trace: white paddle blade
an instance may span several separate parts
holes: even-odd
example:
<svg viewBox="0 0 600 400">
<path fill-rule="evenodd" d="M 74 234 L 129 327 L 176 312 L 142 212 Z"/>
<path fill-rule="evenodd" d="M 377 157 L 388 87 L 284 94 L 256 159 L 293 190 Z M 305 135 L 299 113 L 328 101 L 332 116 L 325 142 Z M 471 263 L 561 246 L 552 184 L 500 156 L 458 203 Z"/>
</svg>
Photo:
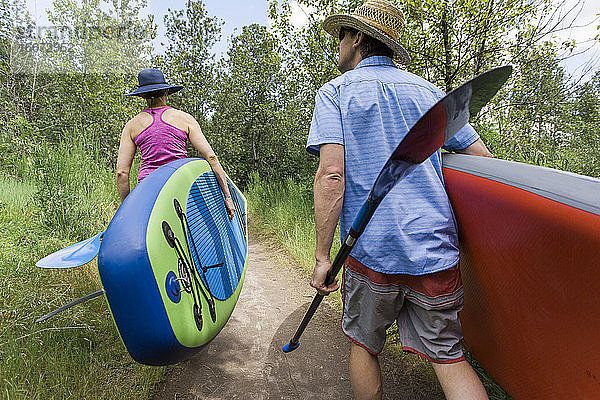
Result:
<svg viewBox="0 0 600 400">
<path fill-rule="evenodd" d="M 94 259 L 98 253 L 101 243 L 101 241 L 104 231 L 90 238 L 72 245 L 64 249 L 60 250 L 45 257 L 37 262 L 36 266 L 40 268 L 59 269 L 64 269 L 77 267 L 88 263 Z"/>
</svg>

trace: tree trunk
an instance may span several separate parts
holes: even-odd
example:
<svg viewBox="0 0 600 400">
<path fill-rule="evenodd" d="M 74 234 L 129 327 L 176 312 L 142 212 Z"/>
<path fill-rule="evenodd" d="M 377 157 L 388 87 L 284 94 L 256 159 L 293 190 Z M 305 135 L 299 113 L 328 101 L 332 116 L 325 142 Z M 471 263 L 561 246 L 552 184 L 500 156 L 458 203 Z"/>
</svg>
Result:
<svg viewBox="0 0 600 400">
<path fill-rule="evenodd" d="M 444 46 L 444 78 L 445 88 L 446 92 L 450 92 L 452 89 L 451 56 L 450 41 L 450 36 L 448 24 L 448 4 L 445 0 L 444 5 L 444 10 L 442 15 L 442 19 L 441 23 Z"/>
</svg>

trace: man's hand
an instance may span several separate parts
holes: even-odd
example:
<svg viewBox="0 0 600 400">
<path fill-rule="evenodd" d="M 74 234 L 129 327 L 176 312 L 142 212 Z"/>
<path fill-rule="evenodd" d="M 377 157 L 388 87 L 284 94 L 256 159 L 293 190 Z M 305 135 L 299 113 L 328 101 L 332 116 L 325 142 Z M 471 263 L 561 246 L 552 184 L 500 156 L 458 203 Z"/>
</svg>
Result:
<svg viewBox="0 0 600 400">
<path fill-rule="evenodd" d="M 331 285 L 325 287 L 325 282 L 327 275 L 328 271 L 330 270 L 332 265 L 330 261 L 325 262 L 317 260 L 310 283 L 311 286 L 317 289 L 318 293 L 325 296 L 339 289 L 338 278 L 336 277 Z"/>
</svg>

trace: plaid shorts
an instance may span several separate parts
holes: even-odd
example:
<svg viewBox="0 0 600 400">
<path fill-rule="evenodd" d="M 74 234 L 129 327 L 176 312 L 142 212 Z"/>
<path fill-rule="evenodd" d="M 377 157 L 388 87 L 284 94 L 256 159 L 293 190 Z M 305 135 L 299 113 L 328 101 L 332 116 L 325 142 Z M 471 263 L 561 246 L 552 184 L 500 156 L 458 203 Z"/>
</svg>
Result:
<svg viewBox="0 0 600 400">
<path fill-rule="evenodd" d="M 435 363 L 451 363 L 464 360 L 461 342 L 463 338 L 462 328 L 459 319 L 459 314 L 463 306 L 463 287 L 458 265 L 449 269 L 435 273 L 417 276 L 401 274 L 383 274 L 369 269 L 353 258 L 348 256 L 343 273 L 342 298 L 344 303 L 342 319 L 342 329 L 351 340 L 373 354 L 379 354 L 383 349 L 386 338 L 386 330 L 396 321 L 403 350 L 418 354 Z"/>
</svg>

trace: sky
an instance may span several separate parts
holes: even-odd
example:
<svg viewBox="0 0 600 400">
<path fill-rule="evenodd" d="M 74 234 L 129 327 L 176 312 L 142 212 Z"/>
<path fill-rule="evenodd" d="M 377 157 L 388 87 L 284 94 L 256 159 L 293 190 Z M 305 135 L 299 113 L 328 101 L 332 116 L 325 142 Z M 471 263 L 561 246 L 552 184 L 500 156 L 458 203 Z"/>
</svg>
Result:
<svg viewBox="0 0 600 400">
<path fill-rule="evenodd" d="M 222 39 L 220 43 L 216 45 L 214 51 L 218 54 L 226 53 L 227 48 L 227 40 L 235 31 L 243 26 L 255 23 L 264 25 L 268 23 L 267 12 L 267 8 L 268 4 L 266 0 L 202 0 L 209 15 L 221 18 L 226 23 L 222 28 Z M 185 8 L 186 0 L 147 0 L 147 6 L 144 11 L 143 15 L 153 14 L 155 22 L 158 26 L 157 38 L 153 42 L 154 47 L 159 51 L 162 48 L 161 43 L 166 42 L 163 16 L 168 13 L 168 9 L 176 10 Z M 50 24 L 47 17 L 46 10 L 52 7 L 53 0 L 26 0 L 27 6 L 33 20 L 37 22 L 38 26 L 49 26 Z M 106 3 L 108 0 L 100 0 Z"/>
<path fill-rule="evenodd" d="M 573 56 L 566 59 L 561 63 L 572 76 L 578 77 L 591 68 L 594 70 L 600 70 L 600 42 L 592 39 L 597 35 L 600 35 L 600 30 L 597 29 L 600 24 L 600 1 L 596 0 L 586 0 L 578 6 L 576 1 L 572 0 L 554 0 L 557 2 L 564 2 L 565 4 L 563 8 L 564 12 L 571 10 L 569 16 L 566 20 L 572 23 L 572 28 L 559 31 L 553 35 L 562 41 L 570 39 L 574 39 L 578 44 L 578 48 L 574 51 Z M 584 81 L 592 75 L 587 74 Z"/>
<path fill-rule="evenodd" d="M 268 3 L 264 0 L 203 0 L 208 15 L 218 17 L 226 23 L 222 28 L 222 37 L 221 42 L 216 45 L 214 51 L 218 54 L 224 54 L 227 50 L 227 41 L 236 30 L 240 30 L 244 26 L 255 23 L 263 25 L 267 25 L 267 9 Z M 161 36 L 164 35 L 165 30 L 162 15 L 166 14 L 168 8 L 175 9 L 184 9 L 186 0 L 172 0 L 166 1 L 148 0 L 147 12 L 155 15 L 155 20 L 158 25 L 157 39 L 155 41 L 155 48 L 160 49 Z M 163 36 L 162 40 L 165 41 Z"/>
<path fill-rule="evenodd" d="M 554 35 L 561 40 L 575 39 L 579 45 L 575 53 L 583 53 L 578 55 L 567 58 L 562 64 L 568 72 L 577 77 L 590 67 L 595 70 L 600 69 L 600 42 L 592 40 L 595 35 L 600 34 L 596 27 L 600 24 L 600 0 L 581 0 L 584 4 L 570 12 L 576 28 L 561 31 Z M 268 4 L 266 0 L 203 0 L 209 15 L 221 18 L 225 23 L 222 29 L 222 39 L 213 49 L 218 57 L 226 52 L 228 45 L 228 38 L 243 26 L 255 23 L 265 25 L 269 23 L 267 12 Z M 167 13 L 167 9 L 183 9 L 185 5 L 185 0 L 148 0 L 148 4 L 145 10 L 145 14 L 153 14 L 158 25 L 158 35 L 153 44 L 157 51 L 161 50 L 161 42 L 166 42 L 164 35 L 165 30 L 162 16 Z M 45 10 L 51 7 L 53 0 L 25 0 L 33 20 L 40 26 L 49 26 Z M 298 25 L 306 21 L 306 15 L 296 6 L 291 8 L 296 11 L 293 18 Z M 578 0 L 554 0 L 558 2 L 565 2 L 564 10 L 568 10 Z"/>
</svg>

